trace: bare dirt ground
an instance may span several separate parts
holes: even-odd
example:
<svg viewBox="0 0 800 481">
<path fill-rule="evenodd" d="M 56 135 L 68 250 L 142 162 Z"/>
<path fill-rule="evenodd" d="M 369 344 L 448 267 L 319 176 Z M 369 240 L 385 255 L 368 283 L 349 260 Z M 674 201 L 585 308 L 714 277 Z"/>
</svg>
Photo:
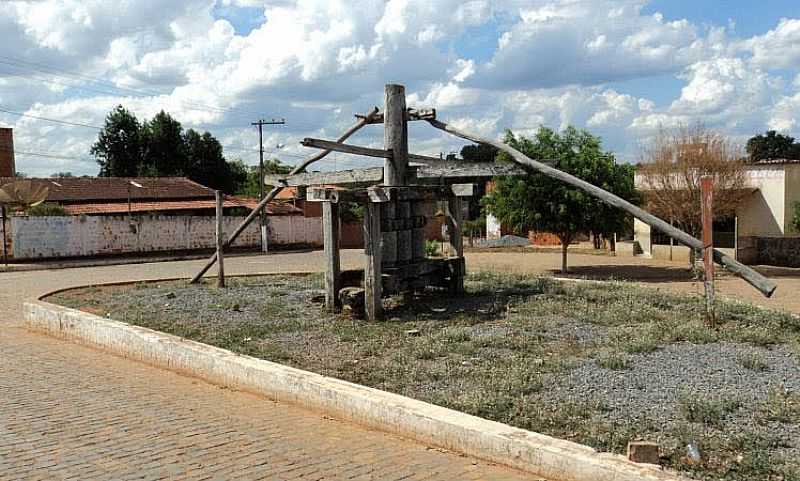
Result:
<svg viewBox="0 0 800 481">
<path fill-rule="evenodd" d="M 701 294 L 703 290 L 702 283 L 694 281 L 689 273 L 687 263 L 630 257 L 620 257 L 580 254 L 569 254 L 570 277 L 584 277 L 594 279 L 613 279 L 634 281 L 677 292 Z M 720 275 L 717 280 L 717 290 L 720 295 L 737 300 L 746 300 L 768 308 L 787 310 L 796 313 L 800 313 L 800 269 L 780 268 L 764 266 L 757 266 L 758 270 L 778 283 L 778 289 L 771 298 L 766 298 L 743 280 L 726 274 Z M 529 252 L 467 252 L 467 269 L 474 271 L 489 271 L 534 274 L 549 274 L 559 275 L 561 258 L 559 253 Z"/>
</svg>

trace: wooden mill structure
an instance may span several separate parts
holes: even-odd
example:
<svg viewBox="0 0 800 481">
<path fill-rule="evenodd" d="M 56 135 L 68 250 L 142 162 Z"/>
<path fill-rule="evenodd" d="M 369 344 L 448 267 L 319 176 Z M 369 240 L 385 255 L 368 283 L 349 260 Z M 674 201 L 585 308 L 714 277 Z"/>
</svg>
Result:
<svg viewBox="0 0 800 481">
<path fill-rule="evenodd" d="M 264 183 L 274 187 L 220 247 L 219 251 L 231 245 L 247 226 L 284 187 L 305 186 L 308 200 L 322 203 L 326 263 L 325 284 L 327 309 L 340 308 L 342 287 L 362 284 L 362 280 L 343 275 L 339 261 L 339 211 L 341 202 L 359 202 L 365 206 L 364 231 L 366 259 L 361 293 L 367 318 L 374 321 L 382 316 L 382 296 L 432 286 L 445 287 L 455 294 L 463 291 L 464 267 L 461 208 L 463 198 L 473 195 L 474 184 L 457 183 L 462 179 L 488 178 L 499 175 L 545 175 L 582 190 L 610 205 L 620 209 L 696 251 L 707 248 L 703 242 L 612 193 L 549 165 L 548 161 L 532 159 L 506 144 L 461 130 L 438 120 L 435 110 L 406 109 L 404 86 L 390 84 L 385 86 L 385 103 L 383 112 L 376 108 L 364 115 L 357 115 L 358 121 L 335 141 L 305 138 L 302 145 L 322 150 L 297 166 L 286 176 L 265 176 Z M 408 150 L 408 123 L 412 121 L 425 121 L 433 127 L 467 140 L 491 146 L 508 154 L 513 164 L 446 162 L 439 158 L 411 154 Z M 423 229 L 427 221 L 422 210 L 423 203 L 432 201 L 445 202 L 451 256 L 443 259 L 426 258 Z M 384 158 L 384 167 L 345 171 L 305 173 L 305 168 L 333 152 Z M 767 297 L 771 296 L 777 287 L 775 283 L 721 251 L 714 249 L 709 255 L 729 271 L 741 277 Z M 384 149 L 367 148 L 344 143 L 354 133 L 369 124 L 384 124 Z M 198 282 L 218 259 L 216 252 L 190 282 Z"/>
<path fill-rule="evenodd" d="M 406 107 L 405 90 L 402 85 L 386 84 L 384 109 L 363 117 L 365 122 L 384 125 L 384 149 L 374 149 L 307 137 L 302 143 L 305 147 L 384 158 L 383 169 L 372 169 L 265 177 L 265 183 L 276 186 L 305 186 L 307 202 L 322 202 L 324 247 L 326 262 L 325 278 L 326 308 L 336 310 L 349 299 L 358 305 L 362 294 L 366 319 L 374 320 L 382 317 L 383 296 L 422 289 L 428 286 L 447 288 L 452 295 L 463 292 L 465 267 L 462 230 L 462 201 L 474 193 L 474 184 L 452 182 L 460 178 L 490 177 L 506 171 L 520 173 L 519 169 L 480 164 L 466 170 L 437 158 L 410 154 L 408 146 L 408 122 L 422 120 L 435 120 L 435 110 L 417 111 Z M 348 290 L 346 295 L 339 295 L 344 285 L 340 266 L 339 245 L 340 206 L 344 202 L 357 202 L 364 206 L 364 222 L 363 227 L 366 261 L 363 273 L 363 291 Z M 448 232 L 449 256 L 444 258 L 426 258 L 424 228 L 427 221 L 424 204 L 438 201 L 445 204 L 444 214 Z M 430 184 L 433 177 L 439 184 Z M 354 284 L 349 278 L 347 284 Z"/>
</svg>

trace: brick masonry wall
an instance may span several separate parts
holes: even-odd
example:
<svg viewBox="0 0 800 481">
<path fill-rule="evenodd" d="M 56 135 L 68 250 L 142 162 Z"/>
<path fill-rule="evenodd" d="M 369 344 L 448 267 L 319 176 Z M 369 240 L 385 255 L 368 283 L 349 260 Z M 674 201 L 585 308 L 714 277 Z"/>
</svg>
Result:
<svg viewBox="0 0 800 481">
<path fill-rule="evenodd" d="M 206 249 L 215 247 L 215 217 L 206 216 L 135 216 L 131 223 L 126 216 L 54 216 L 50 217 L 11 217 L 9 233 L 12 257 L 18 260 L 41 258 L 73 257 L 148 252 Z M 269 216 L 269 244 L 305 244 L 322 246 L 321 218 L 309 219 L 300 216 Z M 239 237 L 233 245 L 239 247 L 259 246 L 260 235 L 257 223 L 252 223 Z M 244 217 L 226 217 L 224 221 L 224 232 L 232 232 L 242 221 Z"/>
</svg>

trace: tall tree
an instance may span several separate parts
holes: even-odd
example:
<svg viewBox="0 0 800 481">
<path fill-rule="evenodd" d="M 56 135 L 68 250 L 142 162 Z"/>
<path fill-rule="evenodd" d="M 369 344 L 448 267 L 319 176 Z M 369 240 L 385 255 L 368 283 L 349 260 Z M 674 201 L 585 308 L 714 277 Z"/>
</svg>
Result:
<svg viewBox="0 0 800 481">
<path fill-rule="evenodd" d="M 237 193 L 241 195 L 252 197 L 258 197 L 259 193 L 259 183 L 263 181 L 260 175 L 258 166 L 246 166 L 243 162 L 238 161 L 247 173 L 246 180 L 241 184 Z M 264 164 L 264 174 L 289 174 L 294 166 L 283 164 L 279 159 L 265 159 Z"/>
<path fill-rule="evenodd" d="M 796 143 L 793 137 L 786 135 L 780 134 L 773 130 L 769 130 L 764 134 L 759 134 L 749 139 L 746 145 L 746 150 L 749 155 L 751 161 L 755 161 L 771 159 L 795 159 L 800 158 L 800 144 Z"/>
<path fill-rule="evenodd" d="M 208 187 L 228 192 L 235 190 L 235 181 L 232 170 L 223 155 L 223 149 L 219 141 L 208 132 L 201 134 L 193 129 L 188 129 L 184 135 L 185 152 L 187 163 L 183 168 L 184 174 L 193 180 Z"/>
<path fill-rule="evenodd" d="M 188 175 L 188 159 L 183 137 L 183 130 L 181 124 L 167 113 L 162 110 L 151 120 L 145 123 L 142 129 L 143 150 L 142 163 L 139 170 L 139 175 L 154 176 L 173 176 Z"/>
<path fill-rule="evenodd" d="M 119 105 L 106 116 L 105 123 L 90 151 L 100 166 L 99 176 L 131 177 L 138 175 L 142 154 L 141 126 L 136 117 L 126 109 Z"/>
<path fill-rule="evenodd" d="M 463 147 L 460 152 L 462 159 L 469 162 L 494 162 L 496 158 L 498 151 L 496 148 L 490 145 L 482 144 L 471 144 Z"/>
<path fill-rule="evenodd" d="M 684 126 L 669 130 L 661 130 L 643 153 L 642 164 L 637 173 L 646 209 L 655 215 L 665 219 L 695 237 L 700 237 L 702 227 L 700 210 L 701 200 L 701 177 L 708 175 L 714 178 L 713 198 L 714 204 L 713 209 L 715 218 L 724 218 L 733 215 L 737 206 L 749 192 L 746 166 L 742 159 L 741 148 L 723 135 L 698 124 L 690 126 Z"/>
<path fill-rule="evenodd" d="M 568 247 L 578 234 L 597 227 L 596 213 L 602 210 L 600 201 L 587 193 L 552 178 L 536 173 L 524 176 L 496 178 L 495 190 L 484 198 L 485 209 L 501 222 L 520 232 L 531 230 L 554 233 L 560 239 L 562 246 L 562 272 L 566 272 Z M 570 126 L 560 133 L 542 126 L 532 139 L 521 136 L 517 137 L 508 130 L 504 142 L 532 158 L 548 160 L 554 167 L 625 197 L 631 194 L 626 184 L 623 191 L 613 191 L 619 187 L 616 182 L 609 182 L 609 172 L 623 174 L 614 167 L 615 161 L 613 155 L 602 150 L 600 139 L 587 132 Z M 625 217 L 623 212 L 616 210 L 605 214 Z M 498 154 L 498 160 L 508 160 L 505 153 Z"/>
</svg>

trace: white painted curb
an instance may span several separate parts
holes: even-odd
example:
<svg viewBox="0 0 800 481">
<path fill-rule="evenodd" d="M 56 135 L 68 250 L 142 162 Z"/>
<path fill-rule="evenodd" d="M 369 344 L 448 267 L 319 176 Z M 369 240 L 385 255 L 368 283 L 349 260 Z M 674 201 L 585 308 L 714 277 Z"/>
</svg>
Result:
<svg viewBox="0 0 800 481">
<path fill-rule="evenodd" d="M 618 455 L 599 453 L 586 446 L 505 425 L 405 397 L 247 356 L 238 355 L 233 352 L 41 301 L 33 301 L 24 304 L 24 317 L 29 328 L 61 338 L 95 346 L 119 355 L 200 378 L 216 384 L 259 394 L 274 400 L 296 404 L 370 427 L 493 462 L 517 468 L 552 481 L 671 481 L 686 479 L 652 465 L 637 465 Z"/>
</svg>

